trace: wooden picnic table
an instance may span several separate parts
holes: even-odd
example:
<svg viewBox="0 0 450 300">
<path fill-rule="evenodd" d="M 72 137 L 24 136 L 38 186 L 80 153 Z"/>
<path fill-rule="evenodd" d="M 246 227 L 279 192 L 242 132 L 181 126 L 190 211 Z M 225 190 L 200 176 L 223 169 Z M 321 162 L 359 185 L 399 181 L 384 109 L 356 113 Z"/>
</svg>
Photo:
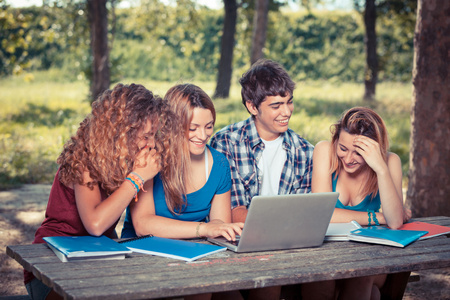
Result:
<svg viewBox="0 0 450 300">
<path fill-rule="evenodd" d="M 320 247 L 289 250 L 246 253 L 236 253 L 229 251 L 221 252 L 190 263 L 173 259 L 134 253 L 122 260 L 105 260 L 62 263 L 45 244 L 7 246 L 7 254 L 19 262 L 23 267 L 67 299 L 151 299 L 167 297 L 176 297 L 192 294 L 225 291 L 284 285 L 291 285 L 308 282 L 391 273 L 400 277 L 409 276 L 410 271 L 450 267 L 450 238 L 442 236 L 415 242 L 404 248 L 354 242 L 326 242 Z M 415 220 L 450 226 L 450 217 L 415 218 Z"/>
</svg>

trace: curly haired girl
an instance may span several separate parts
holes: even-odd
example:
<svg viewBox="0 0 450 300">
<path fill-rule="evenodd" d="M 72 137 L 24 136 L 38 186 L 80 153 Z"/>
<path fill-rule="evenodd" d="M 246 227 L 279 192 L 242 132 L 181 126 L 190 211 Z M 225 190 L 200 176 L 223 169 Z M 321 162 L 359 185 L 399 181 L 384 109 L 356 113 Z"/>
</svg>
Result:
<svg viewBox="0 0 450 300">
<path fill-rule="evenodd" d="M 151 179 L 162 169 L 166 169 L 178 155 L 173 143 L 169 143 L 169 136 L 172 142 L 179 137 L 179 124 L 165 101 L 142 86 L 136 84 L 126 85 L 118 84 L 111 90 L 105 91 L 92 105 L 92 112 L 81 123 L 76 133 L 66 144 L 57 161 L 60 166 L 54 179 L 44 220 L 35 235 L 34 243 L 44 243 L 43 236 L 81 236 L 90 235 L 97 236 L 104 235 L 111 238 L 117 238 L 115 227 L 121 215 L 132 200 L 138 201 L 137 194 L 147 180 Z M 43 299 L 57 295 L 30 273 L 25 270 L 25 284 L 31 299 Z M 163 171 L 160 176 L 168 176 Z"/>
</svg>

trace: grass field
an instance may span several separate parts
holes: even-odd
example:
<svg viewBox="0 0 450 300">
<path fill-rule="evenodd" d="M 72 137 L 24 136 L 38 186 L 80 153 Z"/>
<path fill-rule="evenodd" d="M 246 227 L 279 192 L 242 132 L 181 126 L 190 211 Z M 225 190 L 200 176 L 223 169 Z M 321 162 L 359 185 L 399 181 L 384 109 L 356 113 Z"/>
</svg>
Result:
<svg viewBox="0 0 450 300">
<path fill-rule="evenodd" d="M 76 130 L 79 124 L 90 110 L 90 106 L 87 100 L 88 84 L 84 81 L 67 82 L 53 70 L 48 72 L 31 74 L 1 79 L 0 84 L 0 190 L 17 186 L 23 183 L 51 183 L 57 168 L 56 160 L 64 144 Z M 330 125 L 337 120 L 342 112 L 351 107 L 359 105 L 368 106 L 361 99 L 364 89 L 363 84 L 352 83 L 332 84 L 323 81 L 298 82 L 294 95 L 295 110 L 289 126 L 313 144 L 330 137 Z M 378 83 L 377 90 L 377 101 L 372 107 L 385 119 L 390 137 L 391 151 L 396 152 L 402 159 L 405 182 L 408 169 L 410 124 L 411 83 Z M 229 124 L 248 118 L 248 114 L 240 101 L 240 89 L 237 83 L 232 86 L 230 98 L 214 100 L 217 112 L 216 131 Z M 162 95 L 176 82 L 160 82 L 126 79 L 122 83 L 141 83 L 156 94 Z M 203 88 L 210 95 L 214 94 L 215 82 L 192 82 Z"/>
</svg>

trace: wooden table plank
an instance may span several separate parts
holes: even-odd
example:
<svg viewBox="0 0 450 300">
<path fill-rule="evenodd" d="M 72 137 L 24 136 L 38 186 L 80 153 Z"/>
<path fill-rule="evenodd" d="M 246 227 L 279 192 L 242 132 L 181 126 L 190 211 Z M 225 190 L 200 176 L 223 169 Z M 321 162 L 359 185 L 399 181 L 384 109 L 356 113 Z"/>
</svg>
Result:
<svg viewBox="0 0 450 300">
<path fill-rule="evenodd" d="M 434 268 L 450 267 L 450 239 L 444 236 L 418 241 L 404 248 L 353 242 L 325 242 L 321 247 L 302 249 L 248 253 L 221 252 L 192 263 L 166 258 L 140 254 L 133 254 L 124 260 L 86 261 L 62 263 L 46 245 L 19 245 L 7 247 L 7 253 L 44 282 L 69 299 L 130 299 L 172 297 L 198 293 L 223 291 L 279 285 L 286 285 L 314 281 L 380 274 L 406 272 Z M 418 220 L 447 226 L 450 225 L 450 217 L 432 217 Z"/>
<path fill-rule="evenodd" d="M 235 289 L 250 288 L 271 285 L 290 284 L 317 280 L 345 278 L 355 276 L 418 270 L 431 267 L 445 260 L 450 261 L 448 257 L 448 244 L 443 243 L 447 238 L 437 238 L 431 240 L 418 242 L 403 249 L 384 246 L 354 243 L 345 254 L 334 253 L 340 257 L 340 264 L 334 263 L 335 257 L 330 254 L 337 251 L 332 245 L 343 247 L 341 242 L 326 243 L 323 247 L 329 248 L 327 252 L 321 251 L 323 255 L 318 258 L 316 253 L 320 248 L 279 251 L 275 254 L 259 253 L 262 255 L 248 254 L 236 254 L 231 252 L 227 257 L 212 258 L 200 264 L 190 264 L 166 258 L 138 255 L 130 258 L 131 263 L 124 266 L 122 261 L 112 261 L 112 265 L 105 269 L 106 276 L 100 278 L 93 271 L 103 264 L 101 261 L 91 262 L 61 263 L 56 257 L 57 262 L 37 264 L 36 268 L 55 282 L 58 290 L 62 290 L 71 288 L 78 290 L 100 289 L 102 282 L 106 282 L 105 277 L 114 277 L 108 279 L 108 287 L 104 288 L 111 293 L 111 288 L 118 287 L 117 294 L 122 295 L 120 284 L 124 283 L 128 286 L 136 286 L 131 290 L 138 290 L 147 285 L 149 281 L 158 282 L 158 290 L 171 288 L 173 282 L 179 282 L 183 285 L 192 285 L 190 291 L 177 286 L 173 288 L 186 294 L 199 289 L 190 279 L 197 269 L 201 270 L 202 278 L 210 279 L 202 281 L 202 285 L 212 285 L 218 279 L 214 276 L 222 277 L 221 280 L 226 282 L 230 290 Z M 237 284 L 233 284 L 233 279 L 236 275 L 234 269 L 229 270 L 229 274 L 223 272 L 226 266 L 231 264 L 236 268 L 251 267 L 251 271 L 239 273 L 240 279 Z M 434 261 L 424 262 L 422 256 L 431 254 L 435 255 Z M 153 261 L 150 272 L 141 267 Z M 143 293 L 148 295 L 158 292 L 153 289 L 146 289 Z M 171 278 L 167 285 L 160 283 L 163 278 Z M 206 290 L 203 286 L 204 291 L 216 291 L 213 287 Z M 157 297 L 167 296 L 166 294 L 156 293 Z M 71 279 L 66 281 L 68 271 L 71 275 Z M 426 241 L 426 247 L 422 245 Z M 334 271 L 339 268 L 339 272 Z"/>
<path fill-rule="evenodd" d="M 358 263 L 350 262 L 342 263 L 337 266 L 330 265 L 322 267 L 322 272 L 328 273 L 328 278 L 324 278 L 321 273 L 316 276 L 317 272 L 308 268 L 303 269 L 287 268 L 282 268 L 275 270 L 266 270 L 266 272 L 257 272 L 257 276 L 251 269 L 240 273 L 238 278 L 235 273 L 219 274 L 221 273 L 209 274 L 206 276 L 195 276 L 196 274 L 189 274 L 192 276 L 180 277 L 149 276 L 150 280 L 143 274 L 132 276 L 125 275 L 118 276 L 114 276 L 113 280 L 108 279 L 108 293 L 123 296 L 124 291 L 120 284 L 125 283 L 126 288 L 125 293 L 133 293 L 133 291 L 140 291 L 133 296 L 139 297 L 142 293 L 150 297 L 154 297 L 177 296 L 201 292 L 213 292 L 223 290 L 229 290 L 244 289 L 277 285 L 285 285 L 327 279 L 333 279 L 346 278 L 363 275 L 373 275 L 385 272 L 387 270 L 382 266 L 369 268 L 370 272 L 364 271 L 361 275 L 359 271 L 361 266 L 365 267 L 364 261 Z M 73 289 L 72 294 L 82 298 L 92 293 L 101 286 L 104 280 L 100 279 L 95 281 L 90 281 L 88 285 L 81 278 L 80 281 L 74 280 L 60 280 L 56 282 L 62 289 L 68 290 Z M 406 271 L 413 269 L 421 269 L 427 265 L 406 264 L 399 257 L 397 261 L 389 258 L 386 258 L 376 261 L 382 265 L 387 264 L 397 265 L 389 271 L 395 272 Z M 442 257 L 436 257 L 431 266 L 433 266 L 441 261 Z M 154 282 L 159 284 L 152 286 L 148 286 L 149 281 Z M 404 266 L 403 268 L 398 266 L 399 260 Z M 450 253 L 445 259 L 450 261 Z M 226 285 L 219 287 L 218 282 Z"/>
</svg>

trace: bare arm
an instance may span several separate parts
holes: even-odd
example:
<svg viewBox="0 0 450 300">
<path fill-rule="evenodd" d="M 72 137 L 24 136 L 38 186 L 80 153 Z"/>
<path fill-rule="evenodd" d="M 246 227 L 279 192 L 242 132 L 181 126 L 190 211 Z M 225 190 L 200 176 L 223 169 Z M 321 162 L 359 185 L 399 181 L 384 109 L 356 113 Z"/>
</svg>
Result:
<svg viewBox="0 0 450 300">
<path fill-rule="evenodd" d="M 129 182 L 124 181 L 121 186 L 106 199 L 101 202 L 101 194 L 98 185 L 94 186 L 93 190 L 84 185 L 76 184 L 73 185 L 77 207 L 79 214 L 84 226 L 90 235 L 100 236 L 107 230 L 117 221 L 132 199 L 136 191 Z M 159 173 L 159 156 L 154 149 L 149 152 L 147 149 L 142 152 L 138 159 L 143 160 L 142 167 L 135 168 L 134 172 L 138 173 L 145 181 Z M 85 183 L 92 180 L 88 172 L 83 173 Z"/>
<path fill-rule="evenodd" d="M 330 142 L 326 141 L 320 141 L 315 147 L 313 155 L 313 165 L 312 184 L 311 188 L 313 193 L 326 192 L 332 192 L 332 176 L 330 173 Z M 361 225 L 368 225 L 368 216 L 367 212 L 356 211 L 345 209 L 335 208 L 332 217 L 331 222 L 336 223 L 342 223 L 349 222 L 353 220 L 357 221 Z M 384 216 L 381 214 L 377 214 L 377 218 L 381 224 L 385 224 Z"/>
<path fill-rule="evenodd" d="M 216 194 L 213 199 L 212 202 L 210 214 L 210 222 L 206 224 L 202 224 L 200 228 L 200 236 L 209 236 L 213 237 L 218 236 L 222 236 L 230 240 L 235 240 L 236 234 L 240 235 L 242 233 L 242 229 L 244 225 L 243 222 L 237 223 L 231 223 L 231 215 L 230 191 L 223 194 Z"/>
<path fill-rule="evenodd" d="M 394 165 L 394 174 L 396 169 L 400 172 L 392 177 L 397 178 L 397 184 L 392 184 L 396 181 L 389 176 L 379 176 L 377 173 L 381 204 L 384 212 L 375 213 L 380 224 L 386 224 L 391 228 L 396 229 L 400 227 L 405 219 L 405 221 L 407 220 L 412 216 L 408 210 L 403 211 L 403 205 L 401 199 L 401 176 L 401 168 L 395 167 L 397 163 L 399 164 L 399 159 L 395 154 L 393 159 L 391 158 L 387 161 L 392 161 L 388 164 Z M 336 208 L 332 218 L 332 222 L 347 222 L 354 220 L 363 225 L 368 225 L 368 213 L 366 212 L 343 209 Z M 388 217 L 393 217 L 396 224 L 389 220 Z M 398 159 L 398 162 L 394 161 Z"/>
<path fill-rule="evenodd" d="M 400 157 L 393 153 L 389 153 L 388 158 L 388 167 L 386 173 L 377 174 L 379 190 L 383 214 L 389 227 L 395 229 L 400 228 L 404 221 L 407 221 L 411 216 L 410 212 L 404 210 L 402 190 L 402 174 Z"/>
<path fill-rule="evenodd" d="M 246 207 L 246 206 L 241 205 L 243 206 L 238 206 L 233 209 L 232 212 L 232 221 L 235 222 L 240 222 L 245 223 L 245 221 L 248 211 Z"/>
<path fill-rule="evenodd" d="M 98 185 L 94 186 L 93 190 L 84 185 L 74 184 L 74 189 L 77 206 L 78 211 L 84 226 L 90 235 L 96 236 L 100 236 L 107 230 L 117 221 L 132 199 L 135 193 L 134 188 L 125 181 L 116 191 L 103 201 L 101 201 L 101 194 Z M 90 175 L 86 172 L 85 177 Z"/>
<path fill-rule="evenodd" d="M 194 222 L 177 220 L 156 215 L 155 210 L 153 194 L 153 181 L 149 181 L 144 188 L 148 191 L 145 193 L 140 193 L 138 202 L 133 202 L 130 207 L 134 227 L 137 235 L 140 236 L 150 234 L 157 236 L 168 238 L 179 238 L 181 239 L 197 237 L 197 228 L 200 237 L 212 237 L 223 236 L 228 239 L 235 239 L 235 233 L 239 234 L 243 225 L 230 223 L 231 219 L 229 201 L 229 192 L 219 195 L 215 195 L 213 199 L 210 214 L 211 222 L 207 223 Z"/>
<path fill-rule="evenodd" d="M 311 193 L 328 192 L 332 192 L 332 182 L 330 172 L 330 142 L 326 141 L 321 141 L 314 147 L 313 158 L 313 168 L 311 186 Z"/>
<path fill-rule="evenodd" d="M 359 148 L 358 152 L 364 159 L 369 166 L 377 175 L 378 185 L 383 213 L 387 225 L 395 230 L 403 224 L 404 218 L 404 214 L 402 196 L 402 175 L 400 158 L 395 153 L 388 153 L 387 164 L 382 158 L 379 144 L 375 141 L 364 136 L 358 136 L 355 140 L 354 145 Z"/>
</svg>

